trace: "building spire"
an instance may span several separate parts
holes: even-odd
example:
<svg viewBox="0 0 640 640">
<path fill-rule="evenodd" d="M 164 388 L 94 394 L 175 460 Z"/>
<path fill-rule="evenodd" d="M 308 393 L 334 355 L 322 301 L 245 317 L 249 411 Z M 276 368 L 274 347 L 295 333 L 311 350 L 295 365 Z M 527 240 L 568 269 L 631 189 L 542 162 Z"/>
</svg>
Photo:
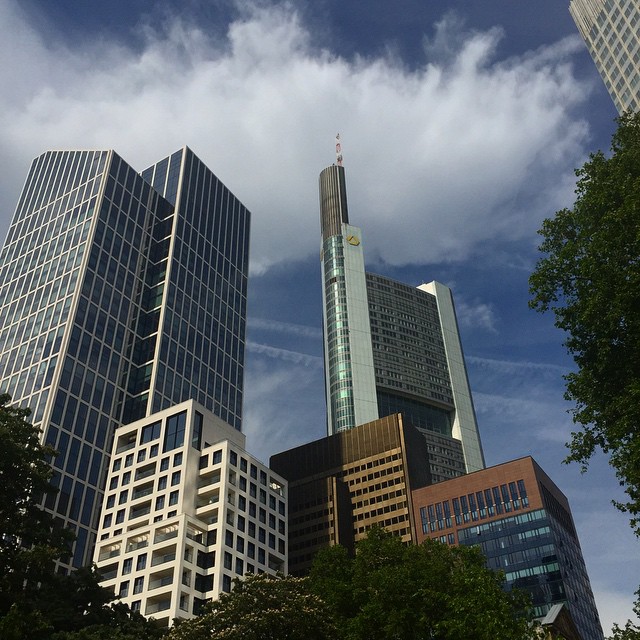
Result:
<svg viewBox="0 0 640 640">
<path fill-rule="evenodd" d="M 336 164 L 339 166 L 343 166 L 343 159 L 340 139 L 340 135 L 338 132 L 336 135 L 336 146 L 335 144 L 336 152 Z"/>
</svg>

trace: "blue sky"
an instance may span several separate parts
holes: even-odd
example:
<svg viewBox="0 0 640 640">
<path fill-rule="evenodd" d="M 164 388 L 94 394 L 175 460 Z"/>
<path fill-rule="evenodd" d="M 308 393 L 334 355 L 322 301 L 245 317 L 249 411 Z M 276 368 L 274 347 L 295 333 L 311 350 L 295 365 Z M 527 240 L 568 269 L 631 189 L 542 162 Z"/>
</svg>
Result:
<svg viewBox="0 0 640 640">
<path fill-rule="evenodd" d="M 563 376 L 571 367 L 551 319 L 528 310 L 527 278 L 535 263 L 540 221 L 573 201 L 574 170 L 592 150 L 608 147 L 616 113 L 568 13 L 567 2 L 556 0 L 445 0 L 272 2 L 193 0 L 177 3 L 134 0 L 91 3 L 68 0 L 0 0 L 0 54 L 5 63 L 0 69 L 0 230 L 4 235 L 31 159 L 47 148 L 114 148 L 139 170 L 187 143 L 253 212 L 245 416 L 249 450 L 265 460 L 275 452 L 324 435 L 317 175 L 334 160 L 334 135 L 341 132 L 352 224 L 361 227 L 369 269 L 414 285 L 436 279 L 453 288 L 487 464 L 532 454 L 570 499 L 605 631 L 629 616 L 640 569 L 638 547 L 623 517 L 609 503 L 621 493 L 602 455 L 583 476 L 578 467 L 561 465 L 572 424 L 563 397 Z"/>
</svg>

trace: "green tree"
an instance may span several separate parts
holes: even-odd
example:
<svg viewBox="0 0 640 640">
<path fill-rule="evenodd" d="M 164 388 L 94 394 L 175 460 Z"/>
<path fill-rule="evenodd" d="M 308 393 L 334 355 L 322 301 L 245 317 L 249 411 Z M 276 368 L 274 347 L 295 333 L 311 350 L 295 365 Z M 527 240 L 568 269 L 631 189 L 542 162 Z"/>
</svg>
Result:
<svg viewBox="0 0 640 640">
<path fill-rule="evenodd" d="M 624 627 L 620 627 L 618 624 L 614 624 L 611 635 L 607 640 L 640 640 L 640 627 L 629 620 Z M 640 619 L 640 588 L 636 593 L 637 599 L 633 610 L 636 616 Z"/>
<path fill-rule="evenodd" d="M 218 600 L 210 603 L 199 617 L 177 624 L 170 632 L 167 640 L 334 640 L 337 636 L 323 600 L 308 589 L 307 579 L 288 576 L 248 575 L 236 580 L 232 593 L 222 594 Z"/>
<path fill-rule="evenodd" d="M 598 447 L 605 453 L 628 497 L 626 503 L 616 503 L 620 509 L 630 514 L 632 528 L 640 535 L 640 305 L 637 298 L 640 287 L 640 114 L 627 114 L 618 119 L 619 126 L 613 137 L 610 157 L 598 151 L 577 172 L 576 199 L 573 208 L 558 211 L 554 218 L 545 220 L 539 232 L 543 239 L 539 250 L 546 255 L 540 259 L 530 279 L 531 307 L 541 312 L 552 311 L 555 315 L 555 325 L 567 333 L 565 344 L 578 369 L 566 376 L 566 398 L 574 403 L 573 420 L 580 428 L 573 433 L 566 462 L 577 461 L 585 469 Z"/>
<path fill-rule="evenodd" d="M 11 406 L 9 395 L 0 395 L 0 500 L 0 615 L 8 613 L 12 606 L 29 609 L 37 591 L 53 577 L 54 562 L 68 552 L 72 535 L 54 526 L 53 517 L 39 507 L 39 500 L 47 492 L 55 491 L 49 484 L 52 471 L 47 459 L 56 454 L 51 447 L 40 444 L 40 431 L 28 422 L 29 410 Z"/>
<path fill-rule="evenodd" d="M 445 545 L 429 540 L 420 546 L 405 546 L 398 537 L 379 529 L 372 529 L 367 538 L 358 544 L 355 557 L 350 558 L 340 546 L 325 549 L 317 555 L 310 576 L 311 588 L 328 602 L 341 638 L 345 640 L 415 640 L 427 638 L 434 640 L 502 639 L 521 640 L 536 637 L 529 613 L 527 596 L 518 592 L 508 593 L 502 590 L 502 576 L 487 569 L 482 555 L 477 549 L 465 547 L 450 548 Z"/>
<path fill-rule="evenodd" d="M 99 585 L 99 576 L 93 568 L 81 568 L 67 575 L 55 572 L 55 562 L 67 556 L 73 536 L 71 532 L 56 527 L 52 516 L 40 507 L 41 497 L 56 490 L 50 485 L 52 471 L 49 461 L 57 453 L 50 447 L 40 443 L 41 432 L 28 421 L 29 410 L 10 405 L 10 396 L 0 395 L 0 545 L 0 639 L 5 640 L 102 640 L 152 640 L 164 634 L 155 625 L 122 604 L 110 604 L 114 595 Z"/>
</svg>

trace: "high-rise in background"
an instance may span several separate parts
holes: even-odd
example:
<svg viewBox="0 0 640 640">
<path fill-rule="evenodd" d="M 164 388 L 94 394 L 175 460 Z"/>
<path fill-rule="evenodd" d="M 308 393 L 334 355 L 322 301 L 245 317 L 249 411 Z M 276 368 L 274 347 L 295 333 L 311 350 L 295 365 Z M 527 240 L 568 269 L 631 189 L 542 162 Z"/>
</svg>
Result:
<svg viewBox="0 0 640 640">
<path fill-rule="evenodd" d="M 90 562 L 114 429 L 183 400 L 193 399 L 237 429 L 241 428 L 243 371 L 249 231 L 249 212 L 188 148 L 183 148 L 144 172 L 142 177 L 113 151 L 49 151 L 33 161 L 0 257 L 0 390 L 11 395 L 15 403 L 33 409 L 32 421 L 43 430 L 43 440 L 56 448 L 53 483 L 60 491 L 46 497 L 45 507 L 76 534 L 72 563 L 76 567 Z"/>
<path fill-rule="evenodd" d="M 424 435 L 429 447 L 432 481 L 438 481 L 483 468 L 484 461 L 451 292 L 445 285 L 434 282 L 415 288 L 378 275 L 365 272 L 362 236 L 360 229 L 349 224 L 345 172 L 342 166 L 334 164 L 320 173 L 320 207 L 322 242 L 321 265 L 323 286 L 325 373 L 328 433 L 333 434 L 398 412 Z"/>
<path fill-rule="evenodd" d="M 629 110 L 636 111 L 640 108 L 640 5 L 637 0 L 571 0 L 569 10 L 582 36 L 619 113 Z"/>
</svg>

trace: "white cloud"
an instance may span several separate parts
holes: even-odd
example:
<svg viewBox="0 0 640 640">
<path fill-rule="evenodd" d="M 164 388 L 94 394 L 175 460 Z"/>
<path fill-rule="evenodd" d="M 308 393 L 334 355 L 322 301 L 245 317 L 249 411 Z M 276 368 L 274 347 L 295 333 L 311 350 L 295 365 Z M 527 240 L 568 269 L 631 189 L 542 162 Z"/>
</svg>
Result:
<svg viewBox="0 0 640 640">
<path fill-rule="evenodd" d="M 492 305 L 480 302 L 468 302 L 461 297 L 463 296 L 457 296 L 456 303 L 456 313 L 459 324 L 464 327 L 472 328 L 476 327 L 490 332 L 496 334 L 498 333 L 496 325 L 498 320 Z"/>
<path fill-rule="evenodd" d="M 263 355 L 273 359 L 277 359 L 296 364 L 301 364 L 305 366 L 322 367 L 323 363 L 322 359 L 318 356 L 306 354 L 290 350 L 257 343 L 248 340 L 246 344 L 248 351 Z"/>
<path fill-rule="evenodd" d="M 297 336 L 307 338 L 322 339 L 322 332 L 321 328 L 304 325 L 261 318 L 249 317 L 249 325 L 251 330 L 260 330 L 286 334 L 292 336 Z"/>
<path fill-rule="evenodd" d="M 542 216 L 567 203 L 570 170 L 581 158 L 586 125 L 572 119 L 574 108 L 587 98 L 589 88 L 574 77 L 570 63 L 577 44 L 573 38 L 516 59 L 494 61 L 500 31 L 462 33 L 445 18 L 438 28 L 458 35 L 455 55 L 442 62 L 436 57 L 411 71 L 391 57 L 346 60 L 312 46 L 309 32 L 290 4 L 257 7 L 249 2 L 223 36 L 212 36 L 185 17 L 168 19 L 160 28 L 146 27 L 144 43 L 135 48 L 102 40 L 93 44 L 56 41 L 49 33 L 46 40 L 21 12 L 15 0 L 0 1 L 1 55 L 13 63 L 0 68 L 3 90 L 0 100 L 0 188 L 5 226 L 31 158 L 50 147 L 113 147 L 139 169 L 187 143 L 253 211 L 252 266 L 255 273 L 283 261 L 304 258 L 318 249 L 317 173 L 332 160 L 333 134 L 343 133 L 352 221 L 366 227 L 367 256 L 393 264 L 456 260 L 489 250 L 489 243 L 519 239 L 537 227 Z"/>
</svg>

